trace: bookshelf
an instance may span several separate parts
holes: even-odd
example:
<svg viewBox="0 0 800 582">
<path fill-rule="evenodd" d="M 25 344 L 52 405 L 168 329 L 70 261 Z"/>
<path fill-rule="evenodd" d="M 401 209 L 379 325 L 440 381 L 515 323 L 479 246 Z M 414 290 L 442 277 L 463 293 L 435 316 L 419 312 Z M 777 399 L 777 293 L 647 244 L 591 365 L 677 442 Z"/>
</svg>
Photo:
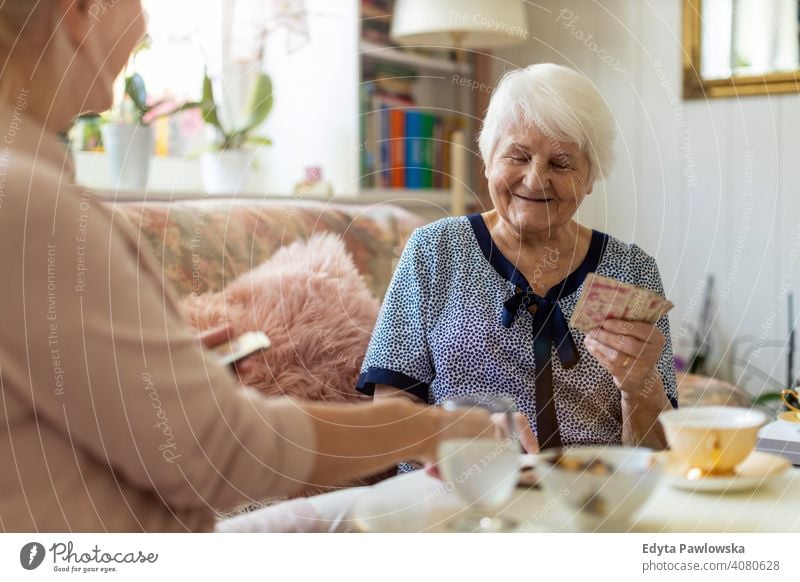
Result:
<svg viewBox="0 0 800 582">
<path fill-rule="evenodd" d="M 446 73 L 459 73 L 466 76 L 472 72 L 472 67 L 468 64 L 458 66 L 455 62 L 440 58 L 410 53 L 398 47 L 387 46 L 368 41 L 362 39 L 359 44 L 360 54 L 363 59 L 370 59 L 414 67 L 424 71 L 438 71 Z"/>
<path fill-rule="evenodd" d="M 262 161 L 270 191 L 290 194 L 307 166 L 321 166 L 324 179 L 332 184 L 335 200 L 369 204 L 390 202 L 416 209 L 428 205 L 430 213 L 446 214 L 453 206 L 452 183 L 453 150 L 446 164 L 439 153 L 437 168 L 430 168 L 425 186 L 395 180 L 394 186 L 369 177 L 387 169 L 379 164 L 365 168 L 364 151 L 370 147 L 374 156 L 380 156 L 380 143 L 406 141 L 375 132 L 365 135 L 365 122 L 375 125 L 378 112 L 364 94 L 365 87 L 375 85 L 376 71 L 404 68 L 410 73 L 404 81 L 408 95 L 402 96 L 388 108 L 400 111 L 419 111 L 438 118 L 454 117 L 455 92 L 461 89 L 463 111 L 459 117 L 466 137 L 474 134 L 474 99 L 470 91 L 454 82 L 453 75 L 470 78 L 474 71 L 470 61 L 459 66 L 447 53 L 394 47 L 385 39 L 365 38 L 363 24 L 381 22 L 387 31 L 392 8 L 380 8 L 383 2 L 358 0 L 306 0 L 311 40 L 300 50 L 290 54 L 286 49 L 286 40 L 279 31 L 268 39 L 266 64 L 275 90 L 275 106 L 263 132 L 273 140 L 274 145 L 263 154 Z M 472 175 L 464 171 L 464 177 L 457 179 L 472 191 Z M 464 157 L 459 167 L 465 168 L 470 155 L 466 147 L 455 153 Z M 449 136 L 440 132 L 435 144 L 447 143 Z M 430 143 L 431 137 L 417 136 Z"/>
<path fill-rule="evenodd" d="M 390 34 L 393 0 L 359 0 L 361 29 L 359 39 L 360 142 L 365 145 L 360 153 L 360 196 L 366 197 L 405 191 L 409 197 L 451 197 L 449 208 L 458 212 L 460 204 L 455 201 L 452 189 L 454 181 L 467 182 L 467 177 L 453 177 L 453 169 L 466 167 L 454 156 L 465 156 L 466 152 L 454 144 L 453 133 L 460 127 L 468 136 L 471 132 L 471 116 L 462 114 L 471 108 L 471 98 L 461 112 L 455 110 L 456 92 L 462 90 L 457 81 L 461 78 L 471 78 L 473 69 L 469 62 L 457 63 L 451 51 L 421 47 L 409 48 L 394 46 Z"/>
</svg>

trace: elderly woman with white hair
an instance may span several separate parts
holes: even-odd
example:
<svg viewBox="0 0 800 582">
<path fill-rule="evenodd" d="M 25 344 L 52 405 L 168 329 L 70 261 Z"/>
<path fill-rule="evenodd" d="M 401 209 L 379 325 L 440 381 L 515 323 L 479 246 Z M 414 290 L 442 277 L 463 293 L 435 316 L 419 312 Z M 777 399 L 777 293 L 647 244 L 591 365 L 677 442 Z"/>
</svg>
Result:
<svg viewBox="0 0 800 582">
<path fill-rule="evenodd" d="M 602 327 L 587 334 L 567 326 L 587 275 L 593 272 L 664 294 L 656 261 L 639 247 L 578 224 L 573 216 L 598 179 L 609 175 L 615 133 L 613 115 L 588 79 L 570 68 L 541 63 L 507 73 L 496 88 L 485 116 L 479 144 L 494 208 L 481 214 L 447 218 L 418 229 L 409 240 L 387 294 L 364 361 L 358 389 L 379 398 L 402 395 L 416 401 L 438 404 L 453 397 L 499 395 L 511 397 L 527 418 L 541 448 L 575 445 L 624 444 L 664 448 L 665 440 L 656 418 L 660 412 L 678 403 L 668 319 L 664 317 L 655 324 L 607 319 Z"/>
</svg>

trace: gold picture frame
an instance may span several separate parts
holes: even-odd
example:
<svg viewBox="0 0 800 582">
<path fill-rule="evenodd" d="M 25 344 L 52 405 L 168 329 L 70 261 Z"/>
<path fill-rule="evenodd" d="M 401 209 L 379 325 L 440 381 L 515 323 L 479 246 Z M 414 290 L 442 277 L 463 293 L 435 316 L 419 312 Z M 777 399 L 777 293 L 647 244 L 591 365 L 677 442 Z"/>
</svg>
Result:
<svg viewBox="0 0 800 582">
<path fill-rule="evenodd" d="M 800 93 L 800 71 L 768 73 L 763 75 L 737 76 L 726 78 L 704 79 L 701 74 L 702 0 L 683 0 L 682 24 L 683 82 L 683 93 L 684 99 L 720 98 L 793 93 Z"/>
</svg>

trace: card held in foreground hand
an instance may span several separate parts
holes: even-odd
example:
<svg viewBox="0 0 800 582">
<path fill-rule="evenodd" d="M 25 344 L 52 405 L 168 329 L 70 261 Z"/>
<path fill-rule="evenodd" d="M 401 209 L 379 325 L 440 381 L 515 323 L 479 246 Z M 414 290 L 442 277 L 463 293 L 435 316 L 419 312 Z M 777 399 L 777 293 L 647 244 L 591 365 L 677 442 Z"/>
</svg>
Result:
<svg viewBox="0 0 800 582">
<path fill-rule="evenodd" d="M 649 290 L 591 273 L 586 278 L 583 288 L 570 321 L 570 326 L 585 331 L 600 327 L 607 318 L 650 323 L 654 323 L 668 312 L 675 305 L 665 298 Z"/>
</svg>

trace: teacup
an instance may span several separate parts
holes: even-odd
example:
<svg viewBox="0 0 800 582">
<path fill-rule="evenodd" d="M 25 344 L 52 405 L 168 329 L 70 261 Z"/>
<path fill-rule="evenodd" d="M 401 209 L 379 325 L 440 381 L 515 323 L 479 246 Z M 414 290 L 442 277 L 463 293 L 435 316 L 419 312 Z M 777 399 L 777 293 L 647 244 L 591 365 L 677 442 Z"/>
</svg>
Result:
<svg viewBox="0 0 800 582">
<path fill-rule="evenodd" d="M 695 476 L 721 476 L 734 474 L 736 466 L 746 459 L 755 446 L 759 429 L 767 422 L 767 416 L 761 411 L 743 408 L 716 406 L 704 406 L 667 411 L 660 414 L 659 419 L 664 428 L 668 444 L 677 461 L 682 462 L 687 472 Z"/>
<path fill-rule="evenodd" d="M 792 404 L 788 397 L 790 395 L 794 397 L 795 401 L 800 401 L 800 395 L 796 390 L 790 389 L 785 389 L 781 391 L 781 398 L 785 406 L 796 414 L 800 414 L 800 410 Z"/>
</svg>

